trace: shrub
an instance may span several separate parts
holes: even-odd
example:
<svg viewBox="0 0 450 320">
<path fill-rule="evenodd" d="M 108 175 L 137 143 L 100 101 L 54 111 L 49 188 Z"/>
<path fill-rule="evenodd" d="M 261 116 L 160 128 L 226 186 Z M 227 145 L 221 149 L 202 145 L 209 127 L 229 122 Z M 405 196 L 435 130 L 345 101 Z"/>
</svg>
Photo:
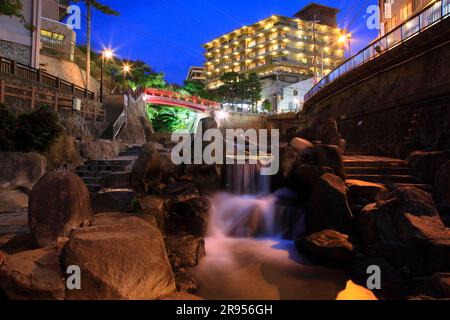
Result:
<svg viewBox="0 0 450 320">
<path fill-rule="evenodd" d="M 61 124 L 60 126 L 58 115 L 47 106 L 43 106 L 33 112 L 20 115 L 17 120 L 16 139 L 16 146 L 18 150 L 30 152 L 31 151 L 43 152 L 48 151 L 50 147 L 62 131 Z"/>
<path fill-rule="evenodd" d="M 16 118 L 4 104 L 0 104 L 0 151 L 13 151 L 15 146 L 15 140 L 16 122 Z"/>
<path fill-rule="evenodd" d="M 187 109 L 174 107 L 162 106 L 155 106 L 151 105 L 153 106 L 148 106 L 148 116 L 152 122 L 154 130 L 157 132 L 161 132 L 170 133 L 180 129 L 190 129 L 194 125 L 195 117 L 195 113 Z"/>
</svg>

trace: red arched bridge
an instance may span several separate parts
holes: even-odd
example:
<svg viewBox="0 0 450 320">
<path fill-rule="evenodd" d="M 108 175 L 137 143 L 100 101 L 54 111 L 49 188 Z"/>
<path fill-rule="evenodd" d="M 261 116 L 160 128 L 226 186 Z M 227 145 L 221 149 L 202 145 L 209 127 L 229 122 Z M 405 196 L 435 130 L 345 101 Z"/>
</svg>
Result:
<svg viewBox="0 0 450 320">
<path fill-rule="evenodd" d="M 220 103 L 212 101 L 195 96 L 191 96 L 187 95 L 177 92 L 169 90 L 165 90 L 149 88 L 145 88 L 144 91 L 144 101 L 150 104 L 165 105 L 187 108 L 199 112 L 203 112 L 220 109 L 221 105 Z"/>
</svg>

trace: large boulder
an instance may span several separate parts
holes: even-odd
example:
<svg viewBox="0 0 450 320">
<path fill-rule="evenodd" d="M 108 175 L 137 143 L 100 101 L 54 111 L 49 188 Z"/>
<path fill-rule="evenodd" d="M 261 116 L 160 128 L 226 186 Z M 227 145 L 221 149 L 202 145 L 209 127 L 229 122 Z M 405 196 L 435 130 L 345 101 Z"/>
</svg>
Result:
<svg viewBox="0 0 450 320">
<path fill-rule="evenodd" d="M 91 220 L 93 216 L 89 192 L 86 186 L 80 178 L 74 174 L 69 172 L 51 172 L 42 177 L 33 189 L 30 196 L 29 211 L 29 225 L 32 232 L 40 246 L 43 247 L 54 245 L 58 237 L 68 236 L 73 229 L 85 224 Z"/>
<path fill-rule="evenodd" d="M 351 232 L 353 216 L 348 204 L 345 183 L 338 177 L 332 174 L 327 173 L 321 177 L 314 187 L 309 206 L 306 215 L 306 224 L 308 232 L 312 233 L 319 232 L 326 229 L 332 229 L 347 234 Z"/>
<path fill-rule="evenodd" d="M 428 193 L 413 187 L 402 187 L 395 190 L 390 196 L 388 200 L 368 205 L 363 209 L 357 222 L 357 231 L 364 245 L 370 248 L 372 252 L 378 256 L 384 257 L 395 266 L 400 267 L 406 266 L 418 275 L 429 275 L 436 272 L 444 272 L 450 270 L 450 232 L 444 225 L 434 205 L 433 199 Z"/>
<path fill-rule="evenodd" d="M 290 178 L 295 168 L 297 163 L 300 161 L 300 157 L 298 153 L 293 147 L 289 146 L 287 146 L 287 147 L 281 150 L 280 170 L 281 178 L 285 180 Z"/>
<path fill-rule="evenodd" d="M 83 158 L 89 160 L 102 160 L 111 159 L 116 157 L 120 154 L 120 149 L 119 145 L 116 141 L 106 140 L 98 140 L 94 141 L 82 141 L 79 145 L 80 153 Z"/>
<path fill-rule="evenodd" d="M 95 215 L 93 220 L 90 226 L 113 225 L 113 224 L 118 225 L 123 225 L 127 223 L 129 218 L 133 217 L 141 219 L 154 227 L 158 227 L 154 216 L 147 214 L 134 213 L 112 212 L 106 212 L 104 213 L 100 213 Z"/>
<path fill-rule="evenodd" d="M 36 153 L 30 153 L 0 152 L 0 189 L 12 189 L 18 187 L 25 187 L 31 190 L 38 180 L 45 174 L 46 168 L 46 158 Z"/>
<path fill-rule="evenodd" d="M 53 144 L 49 150 L 46 155 L 47 162 L 47 166 L 48 170 L 69 169 L 67 170 L 73 171 L 83 163 L 82 159 L 80 154 L 79 149 L 75 140 L 72 136 L 66 134 L 62 134 Z"/>
<path fill-rule="evenodd" d="M 160 154 L 156 147 L 153 143 L 146 143 L 143 147 L 141 152 L 132 169 L 131 178 L 131 184 L 134 189 L 140 194 L 148 194 L 158 187 L 161 181 L 161 163 Z"/>
<path fill-rule="evenodd" d="M 356 254 L 353 244 L 348 240 L 349 236 L 332 230 L 323 230 L 323 231 L 304 237 L 296 239 L 295 243 L 298 250 L 316 260 L 327 265 L 339 267 L 346 267 L 351 265 L 354 261 Z"/>
<path fill-rule="evenodd" d="M 345 146 L 345 141 L 342 139 L 338 129 L 338 126 L 336 120 L 332 118 L 329 118 L 325 124 L 322 127 L 320 131 L 320 139 L 322 143 L 323 144 L 328 145 L 332 145 L 337 147 L 343 152 L 344 152 Z"/>
<path fill-rule="evenodd" d="M 194 183 L 198 186 L 199 190 L 202 194 L 209 194 L 217 192 L 220 188 L 221 184 L 221 170 L 220 166 L 212 165 L 204 165 L 190 165 L 186 166 L 185 173 L 192 177 Z"/>
<path fill-rule="evenodd" d="M 200 120 L 198 124 L 196 133 L 201 133 L 202 135 L 208 130 L 213 129 L 217 129 L 218 127 L 218 125 L 215 119 L 211 117 L 205 117 Z"/>
<path fill-rule="evenodd" d="M 208 218 L 211 205 L 210 201 L 205 198 L 194 198 L 184 202 L 178 203 L 170 214 L 167 229 L 172 232 L 185 232 L 188 234 L 195 236 L 202 237 L 206 235 L 208 224 Z"/>
<path fill-rule="evenodd" d="M 161 154 L 161 180 L 162 182 L 167 184 L 172 182 L 177 179 L 177 178 L 183 174 L 183 166 L 181 165 L 175 165 L 172 161 L 170 155 L 166 154 Z"/>
<path fill-rule="evenodd" d="M 435 175 L 434 184 L 435 190 L 439 199 L 439 202 L 444 205 L 450 206 L 450 161 L 446 161 L 448 162 L 443 163 L 436 173 Z"/>
<path fill-rule="evenodd" d="M 178 203 L 188 201 L 189 199 L 198 198 L 200 197 L 200 193 L 197 187 L 194 183 L 187 181 L 177 181 L 179 182 L 172 183 L 168 185 L 165 191 L 166 192 L 166 196 L 169 200 L 170 204 L 176 205 Z"/>
<path fill-rule="evenodd" d="M 63 300 L 65 296 L 65 286 L 60 268 L 58 252 L 55 248 L 44 248 L 20 253 L 6 257 L 3 264 L 0 268 L 0 287 L 6 295 L 8 299 L 15 300 Z"/>
<path fill-rule="evenodd" d="M 200 297 L 186 292 L 176 292 L 171 294 L 170 294 L 159 297 L 158 300 L 163 301 L 200 301 L 205 300 Z"/>
<path fill-rule="evenodd" d="M 126 299 L 154 299 L 158 297 L 175 291 L 175 280 L 168 259 L 162 234 L 159 230 L 144 220 L 134 217 L 124 218 L 120 223 L 111 223 L 106 220 L 102 223 L 94 222 L 94 226 L 75 230 L 70 237 L 63 250 L 61 256 L 64 266 L 75 265 L 81 267 L 82 289 L 67 292 L 68 299 L 102 300 L 107 299 L 119 300 Z"/>
<path fill-rule="evenodd" d="M 300 138 L 295 138 L 290 141 L 289 146 L 291 147 L 298 152 L 299 156 L 304 160 L 309 160 L 311 159 L 314 152 L 314 145 L 310 142 L 307 140 Z"/>
<path fill-rule="evenodd" d="M 450 151 L 415 151 L 408 156 L 406 160 L 408 165 L 421 180 L 425 183 L 433 184 L 435 175 L 439 168 L 450 159 Z"/>
<path fill-rule="evenodd" d="M 12 255 L 18 253 L 26 251 L 34 250 L 39 248 L 32 234 L 26 233 L 19 234 L 14 233 L 10 234 L 0 235 L 0 250 Z"/>
<path fill-rule="evenodd" d="M 163 232 L 165 231 L 165 221 L 166 217 L 165 202 L 163 197 L 156 195 L 150 195 L 144 197 L 137 200 L 137 207 L 136 209 L 138 213 L 143 214 L 147 214 L 155 217 L 156 222 L 159 229 Z"/>
<path fill-rule="evenodd" d="M 131 189 L 104 189 L 96 193 L 92 198 L 92 206 L 94 213 L 111 212 L 133 212 L 137 196 L 136 192 Z"/>
<path fill-rule="evenodd" d="M 342 152 L 338 147 L 330 145 L 317 145 L 315 148 L 316 159 L 319 165 L 329 167 L 333 170 L 334 174 L 341 178 L 341 179 L 345 181 L 345 170 Z"/>
<path fill-rule="evenodd" d="M 430 297 L 436 299 L 450 299 L 450 273 L 436 273 L 431 277 L 427 279 L 414 291 L 413 296 L 423 296 Z"/>
<path fill-rule="evenodd" d="M 353 180 L 349 179 L 351 180 L 346 180 L 346 184 L 348 189 L 348 195 L 350 203 L 360 202 L 360 201 L 368 203 L 375 202 L 382 200 L 386 200 L 389 194 L 388 190 L 385 186 L 378 184 L 357 180 Z"/>
<path fill-rule="evenodd" d="M 295 189 L 298 191 L 304 191 L 311 192 L 318 181 L 324 174 L 329 173 L 333 173 L 333 171 L 330 167 L 326 167 L 310 165 L 304 164 L 306 165 L 301 165 L 296 168 L 294 172 Z"/>
<path fill-rule="evenodd" d="M 22 210 L 28 208 L 28 195 L 23 192 L 19 190 L 15 190 L 5 191 L 0 190 L 0 213 L 8 213 Z"/>
</svg>

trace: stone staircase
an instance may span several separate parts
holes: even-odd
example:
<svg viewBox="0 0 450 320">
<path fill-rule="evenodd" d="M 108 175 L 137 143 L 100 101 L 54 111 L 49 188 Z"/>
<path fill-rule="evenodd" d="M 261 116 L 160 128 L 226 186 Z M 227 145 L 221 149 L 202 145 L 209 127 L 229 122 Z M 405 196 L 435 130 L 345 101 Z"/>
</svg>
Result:
<svg viewBox="0 0 450 320">
<path fill-rule="evenodd" d="M 142 148 L 141 146 L 131 146 L 120 153 L 118 158 L 103 160 L 88 160 L 81 166 L 76 169 L 76 173 L 85 183 L 92 194 L 100 191 L 102 178 L 112 173 L 128 172 L 131 171 L 133 165 L 136 160 L 137 159 Z"/>
<path fill-rule="evenodd" d="M 355 153 L 347 153 L 344 157 L 344 163 L 347 179 L 352 179 L 381 184 L 391 190 L 401 186 L 413 186 L 421 189 L 427 192 L 432 192 L 432 186 L 427 184 L 423 184 L 413 173 L 404 160 L 384 157 L 362 155 L 358 155 Z"/>
</svg>

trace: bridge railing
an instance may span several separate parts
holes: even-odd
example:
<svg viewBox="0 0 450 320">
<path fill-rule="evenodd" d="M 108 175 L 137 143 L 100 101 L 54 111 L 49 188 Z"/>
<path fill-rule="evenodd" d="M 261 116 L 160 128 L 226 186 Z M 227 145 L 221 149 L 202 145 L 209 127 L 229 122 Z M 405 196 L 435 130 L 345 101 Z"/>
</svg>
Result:
<svg viewBox="0 0 450 320">
<path fill-rule="evenodd" d="M 161 89 L 157 89 L 145 88 L 145 94 L 149 96 L 155 96 L 185 101 L 211 108 L 215 109 L 220 108 L 221 104 L 217 102 L 205 99 L 200 97 L 183 94 L 179 92 L 168 90 Z"/>
<path fill-rule="evenodd" d="M 431 4 L 399 26 L 375 41 L 352 57 L 348 59 L 338 67 L 318 82 L 305 96 L 305 101 L 307 101 L 322 89 L 349 72 L 383 54 L 420 33 L 435 24 L 450 16 L 450 0 L 441 0 Z"/>
</svg>

